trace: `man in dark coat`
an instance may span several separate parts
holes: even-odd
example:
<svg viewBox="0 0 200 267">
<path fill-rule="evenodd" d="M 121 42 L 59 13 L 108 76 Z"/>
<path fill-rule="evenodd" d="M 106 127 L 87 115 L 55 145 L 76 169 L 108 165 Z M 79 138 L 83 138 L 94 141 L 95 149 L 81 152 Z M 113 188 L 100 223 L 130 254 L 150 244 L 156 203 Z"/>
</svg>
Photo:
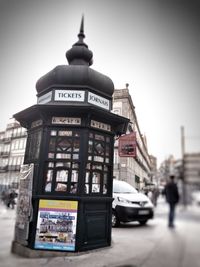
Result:
<svg viewBox="0 0 200 267">
<path fill-rule="evenodd" d="M 165 189 L 165 191 L 166 199 L 169 204 L 169 217 L 168 219 L 169 227 L 174 227 L 175 209 L 176 205 L 179 201 L 179 195 L 178 188 L 175 182 L 174 181 L 174 175 L 171 175 L 170 177 L 170 181 L 166 184 Z"/>
</svg>

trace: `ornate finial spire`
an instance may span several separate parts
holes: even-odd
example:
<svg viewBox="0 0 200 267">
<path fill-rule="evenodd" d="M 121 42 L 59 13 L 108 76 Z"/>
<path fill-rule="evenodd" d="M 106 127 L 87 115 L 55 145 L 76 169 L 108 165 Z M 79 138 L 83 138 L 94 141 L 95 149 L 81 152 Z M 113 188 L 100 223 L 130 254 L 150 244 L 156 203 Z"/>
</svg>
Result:
<svg viewBox="0 0 200 267">
<path fill-rule="evenodd" d="M 87 44 L 84 43 L 83 39 L 85 38 L 84 29 L 84 16 L 82 15 L 81 23 L 80 27 L 80 31 L 78 35 L 78 39 L 79 39 L 72 47 L 68 52 L 67 50 L 66 56 L 68 60 L 69 64 L 74 65 L 92 65 L 93 60 L 92 59 L 93 56 L 92 51 L 89 50 Z"/>
<path fill-rule="evenodd" d="M 84 34 L 84 15 L 82 15 L 81 24 L 80 29 L 80 33 Z"/>
<path fill-rule="evenodd" d="M 79 45 L 80 43 L 86 45 L 86 46 L 88 45 L 84 44 L 83 39 L 85 38 L 84 29 L 84 15 L 82 15 L 81 23 L 80 27 L 80 31 L 78 35 L 79 40 L 78 43 Z"/>
</svg>

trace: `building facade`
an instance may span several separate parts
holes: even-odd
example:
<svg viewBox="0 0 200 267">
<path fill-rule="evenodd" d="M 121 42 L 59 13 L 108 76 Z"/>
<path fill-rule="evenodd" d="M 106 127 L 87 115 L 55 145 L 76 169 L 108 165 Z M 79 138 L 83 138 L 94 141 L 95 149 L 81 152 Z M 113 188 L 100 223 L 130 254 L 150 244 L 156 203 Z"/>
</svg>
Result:
<svg viewBox="0 0 200 267">
<path fill-rule="evenodd" d="M 136 136 L 136 155 L 128 157 L 120 157 L 118 151 L 119 140 L 115 140 L 114 159 L 114 176 L 116 179 L 123 180 L 127 182 L 135 187 L 139 190 L 143 189 L 146 185 L 152 181 L 151 163 L 151 159 L 148 153 L 146 137 L 142 135 L 140 130 L 139 125 L 135 111 L 135 108 L 133 104 L 132 99 L 129 93 L 128 84 L 126 84 L 126 89 L 118 89 L 114 91 L 113 100 L 113 111 L 114 113 L 128 118 L 130 121 L 127 133 L 135 132 Z"/>
<path fill-rule="evenodd" d="M 150 156 L 151 167 L 151 171 L 152 183 L 155 184 L 158 188 L 159 184 L 158 178 L 157 165 L 157 158 L 155 156 L 151 155 Z"/>
<path fill-rule="evenodd" d="M 192 199 L 192 193 L 196 191 L 200 190 L 200 153 L 185 153 L 183 157 L 183 158 L 175 160 L 173 156 L 172 155 L 164 161 L 162 163 L 159 169 L 158 176 L 159 184 L 165 186 L 166 183 L 170 175 L 174 175 L 176 179 L 176 181 L 178 185 L 180 196 L 180 203 L 184 204 L 185 205 L 191 203 Z"/>
<path fill-rule="evenodd" d="M 200 153 L 188 153 L 184 155 L 184 165 L 183 169 L 184 173 L 184 178 L 185 182 L 193 188 L 195 189 L 199 189 L 200 191 Z"/>
<path fill-rule="evenodd" d="M 18 183 L 18 179 L 20 167 L 23 163 L 26 143 L 27 136 L 26 129 L 20 126 L 19 122 L 18 122 L 14 119 L 10 119 L 6 127 L 6 130 L 0 132 L 0 182 L 1 188 L 7 187 L 12 185 Z"/>
<path fill-rule="evenodd" d="M 183 173 L 183 181 L 185 185 L 185 197 L 186 203 L 191 203 L 192 199 L 192 193 L 200 190 L 200 153 L 185 153 L 183 159 L 183 167 L 182 165 Z"/>
</svg>

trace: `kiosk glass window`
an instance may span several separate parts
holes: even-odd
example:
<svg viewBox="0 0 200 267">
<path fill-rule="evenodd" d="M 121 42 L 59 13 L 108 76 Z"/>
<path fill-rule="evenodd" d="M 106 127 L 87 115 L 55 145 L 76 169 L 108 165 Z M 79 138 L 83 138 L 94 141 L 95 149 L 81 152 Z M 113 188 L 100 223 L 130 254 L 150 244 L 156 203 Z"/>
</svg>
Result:
<svg viewBox="0 0 200 267">
<path fill-rule="evenodd" d="M 32 162 L 38 160 L 39 158 L 40 147 L 42 138 L 42 131 L 40 130 L 36 130 L 38 131 L 34 131 L 29 135 L 27 143 L 26 161 L 28 162 Z"/>
<path fill-rule="evenodd" d="M 50 130 L 48 149 L 47 153 L 46 166 L 45 177 L 44 192 L 47 193 L 54 193 L 54 192 L 62 194 L 77 194 L 79 171 L 79 166 L 80 138 L 80 132 L 76 131 L 71 130 L 71 131 L 63 129 L 61 130 Z"/>
<path fill-rule="evenodd" d="M 62 170 L 57 170 L 56 173 L 56 182 L 55 191 L 67 191 L 67 185 L 69 172 L 68 170 L 60 169 Z"/>
<path fill-rule="evenodd" d="M 93 163 L 95 164 L 87 164 L 87 168 L 85 178 L 85 189 L 84 193 L 87 194 L 107 194 L 108 180 L 108 169 L 110 169 L 110 167 L 103 164 L 97 164 Z"/>
<path fill-rule="evenodd" d="M 93 161 L 103 163 L 110 163 L 111 148 L 110 143 L 110 137 L 103 134 L 101 134 L 89 133 L 88 148 L 88 161 Z"/>
<path fill-rule="evenodd" d="M 87 164 L 87 168 L 85 178 L 85 194 L 105 194 L 105 195 L 109 192 L 107 191 L 108 185 L 108 171 L 110 168 L 110 167 L 103 164 Z"/>
<path fill-rule="evenodd" d="M 96 172 L 92 172 L 92 193 L 100 193 L 100 189 L 101 177 L 101 173 L 99 172 L 94 171 Z"/>
<path fill-rule="evenodd" d="M 88 156 L 87 158 L 88 162 L 86 166 L 85 183 L 85 189 L 84 193 L 87 194 L 93 195 L 100 194 L 105 194 L 105 196 L 108 192 L 107 187 L 108 189 L 108 179 L 111 168 L 110 163 L 111 165 L 111 139 L 109 135 L 100 133 L 90 132 L 88 138 Z"/>
<path fill-rule="evenodd" d="M 45 192 L 51 192 L 52 188 L 53 173 L 53 169 L 51 169 L 49 168 L 46 173 L 45 189 Z M 49 165 L 50 167 L 52 166 L 50 165 Z"/>
<path fill-rule="evenodd" d="M 85 185 L 84 192 L 85 194 L 89 194 L 90 188 L 89 190 L 90 182 L 90 178 L 89 180 L 90 172 L 88 171 L 86 171 L 85 180 Z"/>
</svg>

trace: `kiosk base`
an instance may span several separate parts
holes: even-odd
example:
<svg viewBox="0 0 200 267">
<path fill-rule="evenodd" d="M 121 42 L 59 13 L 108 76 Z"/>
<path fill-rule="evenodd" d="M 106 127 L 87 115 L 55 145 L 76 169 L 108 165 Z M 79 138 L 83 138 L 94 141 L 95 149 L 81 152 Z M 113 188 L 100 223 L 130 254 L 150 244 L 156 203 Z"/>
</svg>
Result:
<svg viewBox="0 0 200 267">
<path fill-rule="evenodd" d="M 95 252 L 103 249 L 110 248 L 110 246 L 106 247 L 99 248 L 91 250 L 84 251 L 78 252 L 73 252 L 55 251 L 37 250 L 26 247 L 15 241 L 12 241 L 11 248 L 11 252 L 14 254 L 16 254 L 25 258 L 39 258 L 58 257 L 64 257 L 77 256 L 85 254 L 91 253 L 91 251 Z"/>
</svg>

